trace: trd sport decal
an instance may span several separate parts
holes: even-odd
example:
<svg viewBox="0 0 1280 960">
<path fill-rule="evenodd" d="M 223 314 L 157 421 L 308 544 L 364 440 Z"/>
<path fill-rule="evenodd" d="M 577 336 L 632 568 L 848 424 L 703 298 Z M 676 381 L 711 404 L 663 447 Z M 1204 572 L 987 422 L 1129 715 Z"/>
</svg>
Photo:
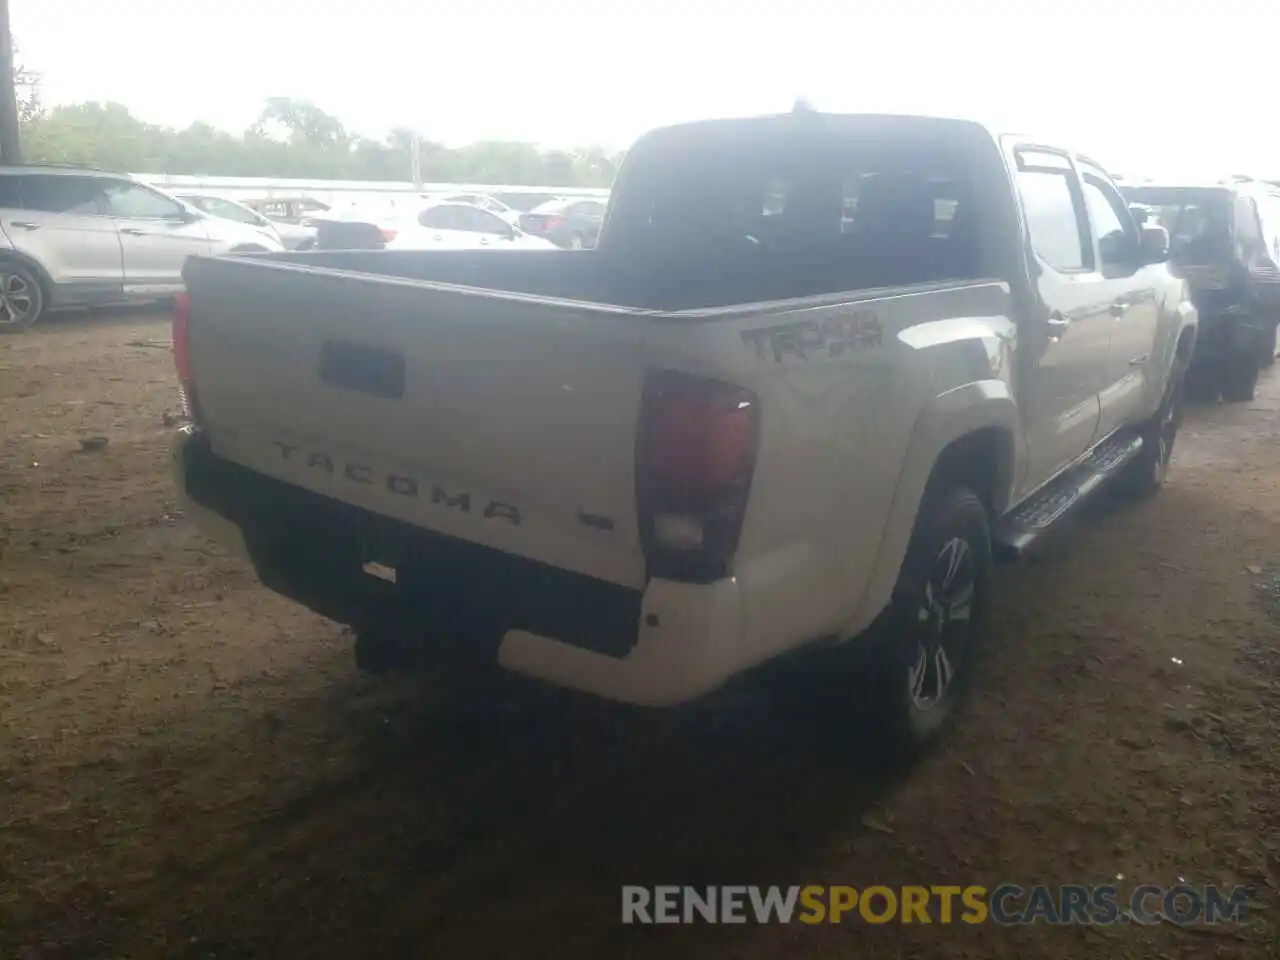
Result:
<svg viewBox="0 0 1280 960">
<path fill-rule="evenodd" d="M 744 343 L 755 348 L 757 358 L 763 362 L 771 356 L 777 362 L 782 362 L 785 356 L 792 355 L 803 361 L 822 356 L 833 358 L 880 346 L 883 338 L 882 326 L 877 315 L 869 310 L 857 310 L 851 312 L 833 315 L 821 320 L 808 320 L 742 331 L 741 336 Z"/>
</svg>

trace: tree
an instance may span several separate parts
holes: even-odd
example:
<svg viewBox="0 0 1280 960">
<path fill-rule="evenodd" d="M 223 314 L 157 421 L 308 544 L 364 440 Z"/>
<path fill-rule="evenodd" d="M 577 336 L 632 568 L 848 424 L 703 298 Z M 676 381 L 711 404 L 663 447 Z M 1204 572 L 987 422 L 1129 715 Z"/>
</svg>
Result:
<svg viewBox="0 0 1280 960">
<path fill-rule="evenodd" d="M 38 162 L 80 164 L 139 173 L 407 181 L 411 178 L 412 141 L 419 135 L 407 127 L 396 128 L 382 141 L 357 135 L 336 118 L 308 101 L 282 97 L 268 99 L 257 121 L 240 137 L 199 121 L 180 131 L 143 122 L 120 103 L 85 103 L 41 109 L 37 95 L 27 100 L 31 107 L 23 113 L 21 128 L 28 158 Z M 503 183 L 524 185 L 608 187 L 621 159 L 598 147 L 544 151 L 524 142 L 486 141 L 455 149 L 419 138 L 418 149 L 422 178 L 429 182 Z M 38 94 L 37 77 L 31 87 Z"/>
<path fill-rule="evenodd" d="M 10 13 L 8 0 L 0 0 L 0 157 L 6 164 L 17 164 L 22 163 L 20 127 L 20 119 L 17 103 L 15 48 L 10 28 Z"/>
<path fill-rule="evenodd" d="M 26 123 L 40 116 L 43 111 L 40 95 L 41 75 L 25 66 L 20 59 L 18 50 L 15 44 L 14 61 L 14 79 L 18 117 L 21 123 Z"/>
</svg>

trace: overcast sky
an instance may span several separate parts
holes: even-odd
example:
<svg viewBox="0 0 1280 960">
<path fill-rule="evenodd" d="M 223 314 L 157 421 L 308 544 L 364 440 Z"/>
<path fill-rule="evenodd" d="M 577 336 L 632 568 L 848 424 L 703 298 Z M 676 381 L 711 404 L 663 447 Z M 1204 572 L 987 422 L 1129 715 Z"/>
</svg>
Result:
<svg viewBox="0 0 1280 960">
<path fill-rule="evenodd" d="M 650 126 L 705 116 L 786 110 L 800 93 L 824 110 L 965 114 L 1067 143 L 1120 172 L 1217 177 L 1230 172 L 1280 177 L 1280 4 L 1272 0 L 1164 0 L 1049 0 L 1003 3 L 998 0 L 682 0 L 363 0 L 349 4 L 326 0 L 11 0 L 13 29 L 25 63 L 43 74 L 46 103 L 117 99 L 149 121 L 183 126 L 199 118 L 237 132 L 253 121 L 268 95 L 309 98 L 362 134 L 379 137 L 395 125 L 417 126 L 429 137 L 453 144 L 494 136 L 558 146 L 593 143 L 622 148 Z"/>
</svg>

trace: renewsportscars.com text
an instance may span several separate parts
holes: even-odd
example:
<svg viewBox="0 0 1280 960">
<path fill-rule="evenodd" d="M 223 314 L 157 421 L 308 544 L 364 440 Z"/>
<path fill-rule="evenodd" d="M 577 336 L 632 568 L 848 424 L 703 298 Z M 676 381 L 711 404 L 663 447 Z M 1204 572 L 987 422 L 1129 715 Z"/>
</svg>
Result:
<svg viewBox="0 0 1280 960">
<path fill-rule="evenodd" d="M 1244 922 L 1249 889 L 1181 884 L 1173 886 L 1142 885 L 1127 893 L 1112 885 L 1024 886 L 1004 884 L 991 888 L 975 885 L 869 886 L 861 889 L 850 886 L 623 886 L 622 891 L 622 923 L 627 924 L 757 924 L 825 924 L 846 922 L 887 923 L 1103 925 L 1136 923 L 1142 925 L 1170 922 L 1181 925 Z"/>
</svg>

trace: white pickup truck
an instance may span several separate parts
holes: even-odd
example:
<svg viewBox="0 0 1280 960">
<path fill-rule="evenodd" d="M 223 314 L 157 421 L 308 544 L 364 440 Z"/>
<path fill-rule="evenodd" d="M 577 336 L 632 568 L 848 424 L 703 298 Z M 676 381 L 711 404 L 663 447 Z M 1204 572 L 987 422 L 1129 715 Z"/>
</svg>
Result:
<svg viewBox="0 0 1280 960">
<path fill-rule="evenodd" d="M 914 754 L 943 728 L 969 678 L 993 556 L 1016 556 L 1106 479 L 1141 495 L 1162 484 L 1180 420 L 1180 380 L 1194 348 L 1196 313 L 1167 267 L 1168 234 L 1139 225 L 1102 167 L 1076 153 L 951 119 L 805 113 L 691 123 L 653 131 L 637 141 L 619 175 L 594 252 L 328 252 L 192 258 L 174 320 L 175 359 L 190 417 L 173 454 L 188 517 L 248 556 L 265 586 L 355 629 L 358 661 L 377 670 L 429 650 L 433 658 L 470 653 L 511 670 L 614 700 L 651 706 L 678 705 L 790 651 L 822 649 L 857 671 L 882 720 L 886 742 Z"/>
</svg>

